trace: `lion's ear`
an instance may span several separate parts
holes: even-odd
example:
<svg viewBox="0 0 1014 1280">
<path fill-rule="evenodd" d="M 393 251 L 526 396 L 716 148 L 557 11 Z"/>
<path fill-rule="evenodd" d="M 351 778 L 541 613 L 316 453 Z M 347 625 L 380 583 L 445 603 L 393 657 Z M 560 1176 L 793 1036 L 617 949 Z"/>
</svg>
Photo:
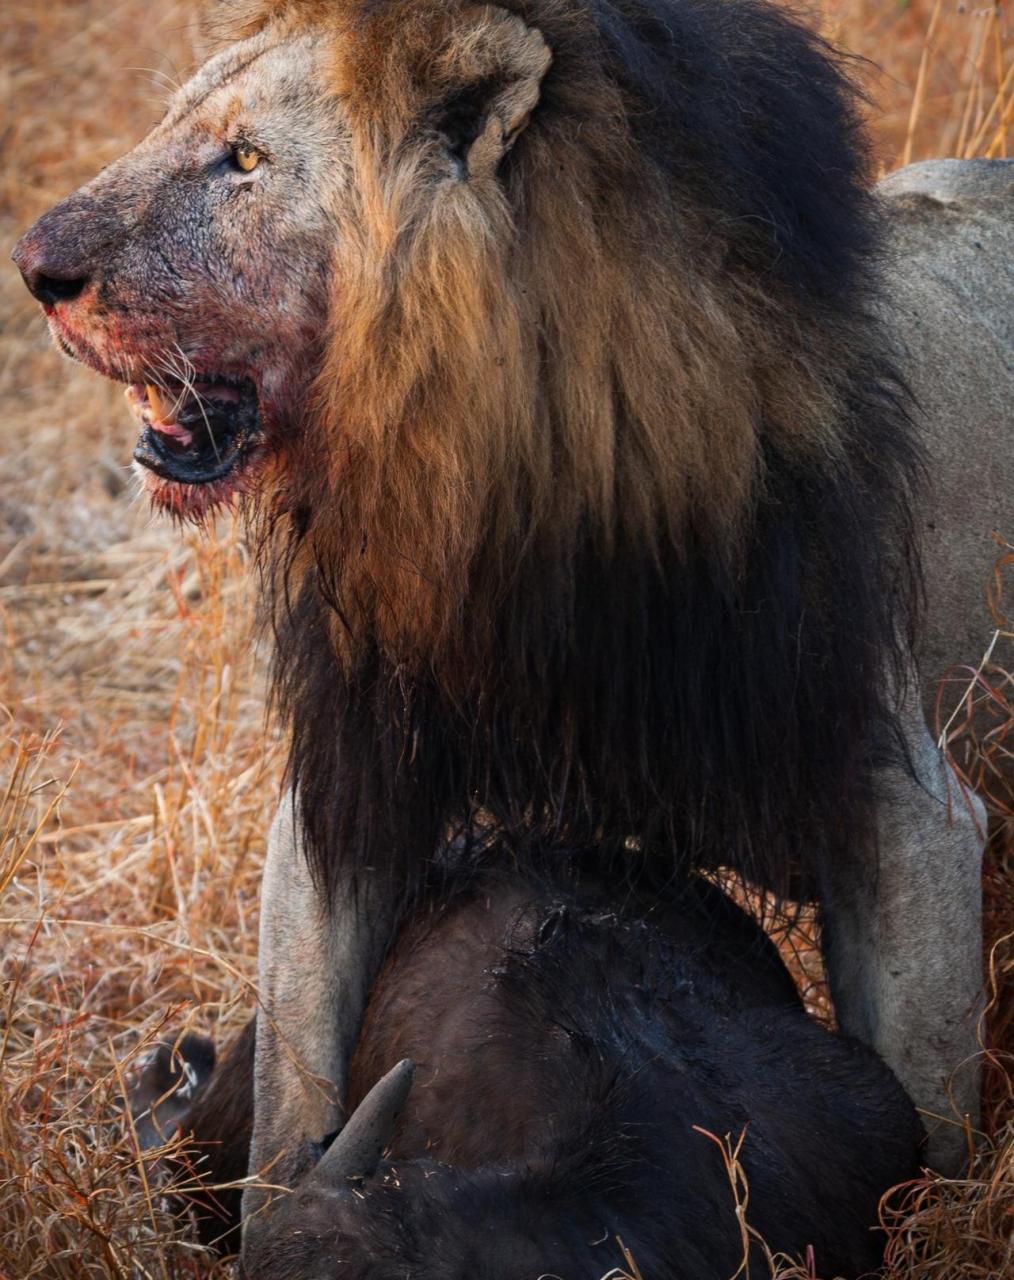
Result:
<svg viewBox="0 0 1014 1280">
<path fill-rule="evenodd" d="M 448 147 L 461 168 L 463 179 L 493 176 L 500 162 L 526 126 L 539 99 L 542 81 L 553 58 L 541 32 L 498 6 L 485 6 L 466 11 L 467 21 L 455 29 L 439 62 L 440 79 L 446 90 L 438 112 L 437 129 L 446 136 Z"/>
</svg>

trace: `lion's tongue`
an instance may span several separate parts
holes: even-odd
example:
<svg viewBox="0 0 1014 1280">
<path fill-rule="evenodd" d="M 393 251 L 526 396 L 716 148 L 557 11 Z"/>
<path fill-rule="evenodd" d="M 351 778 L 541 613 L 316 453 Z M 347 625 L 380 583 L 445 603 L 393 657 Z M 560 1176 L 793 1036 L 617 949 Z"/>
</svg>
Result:
<svg viewBox="0 0 1014 1280">
<path fill-rule="evenodd" d="M 193 440 L 193 433 L 178 423 L 173 421 L 167 422 L 159 420 L 153 420 L 151 424 L 152 429 L 163 435 L 171 437 L 178 441 L 182 446 L 189 446 Z"/>
</svg>

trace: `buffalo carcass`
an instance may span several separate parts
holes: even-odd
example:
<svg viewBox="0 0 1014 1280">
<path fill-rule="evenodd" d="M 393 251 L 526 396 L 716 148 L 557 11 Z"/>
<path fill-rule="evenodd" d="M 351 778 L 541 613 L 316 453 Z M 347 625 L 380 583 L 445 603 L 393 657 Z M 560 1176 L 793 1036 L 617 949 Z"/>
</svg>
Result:
<svg viewBox="0 0 1014 1280">
<path fill-rule="evenodd" d="M 418 911 L 404 927 L 373 993 L 353 1068 L 352 1118 L 294 1193 L 271 1206 L 274 1241 L 258 1280 L 355 1277 L 359 1280 L 517 1280 L 598 1278 L 623 1263 L 622 1241 L 648 1280 L 727 1280 L 742 1261 L 743 1244 L 723 1155 L 710 1136 L 745 1135 L 740 1157 L 749 1183 L 748 1219 L 774 1249 L 800 1253 L 812 1245 L 820 1274 L 858 1275 L 879 1264 L 883 1240 L 876 1228 L 880 1196 L 916 1171 L 921 1130 L 912 1104 L 885 1065 L 861 1044 L 828 1031 L 809 1018 L 772 944 L 739 909 L 706 881 L 693 883 L 664 909 L 632 896 L 620 904 L 587 887 L 480 878 Z M 253 1024 L 213 1074 L 207 1044 L 191 1036 L 155 1055 L 132 1100 L 142 1131 L 151 1133 L 151 1106 L 161 1131 L 180 1122 L 193 1132 L 207 1183 L 243 1177 L 250 1134 Z M 237 1245 L 238 1192 L 225 1191 L 195 1199 L 202 1236 Z M 190 1098 L 163 1097 L 176 1080 Z"/>
</svg>

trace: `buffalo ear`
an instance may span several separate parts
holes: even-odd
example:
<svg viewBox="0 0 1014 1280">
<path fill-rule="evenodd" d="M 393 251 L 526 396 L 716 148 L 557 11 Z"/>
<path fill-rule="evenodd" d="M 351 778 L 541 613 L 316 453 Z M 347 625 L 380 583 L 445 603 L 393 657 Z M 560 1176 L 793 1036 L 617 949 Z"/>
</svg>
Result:
<svg viewBox="0 0 1014 1280">
<path fill-rule="evenodd" d="M 496 6 L 484 6 L 467 11 L 471 20 L 455 29 L 440 61 L 440 78 L 447 87 L 436 123 L 460 169 L 462 178 L 490 177 L 525 128 L 540 97 L 542 81 L 553 58 L 540 30 L 526 25 L 520 18 Z"/>
<path fill-rule="evenodd" d="M 174 1042 L 160 1042 L 139 1062 L 140 1072 L 128 1098 L 134 1129 L 142 1150 L 149 1150 L 167 1142 L 188 1114 L 210 1079 L 215 1068 L 216 1056 L 214 1044 L 209 1038 L 189 1031 Z"/>
</svg>

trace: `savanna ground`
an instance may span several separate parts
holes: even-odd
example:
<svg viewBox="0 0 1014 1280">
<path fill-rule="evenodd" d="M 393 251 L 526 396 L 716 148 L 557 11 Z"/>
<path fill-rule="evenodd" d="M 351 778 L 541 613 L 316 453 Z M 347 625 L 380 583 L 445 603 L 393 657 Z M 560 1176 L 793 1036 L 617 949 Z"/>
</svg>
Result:
<svg viewBox="0 0 1014 1280">
<path fill-rule="evenodd" d="M 285 744 L 264 713 L 264 652 L 257 644 L 252 589 L 241 530 L 226 519 L 209 538 L 154 522 L 138 500 L 127 465 L 135 433 L 118 391 L 55 356 L 35 308 L 8 264 L 0 269 L 0 978 L 0 1280 L 40 1277 L 202 1277 L 232 1274 L 230 1263 L 215 1265 L 167 1215 L 125 1128 L 118 1099 L 133 1059 L 157 1037 L 192 1024 L 227 1042 L 253 1007 L 259 864 L 278 789 Z M 167 88 L 191 64 L 188 3 L 8 0 L 2 31 L 0 229 L 1 256 L 33 218 L 137 139 L 158 118 Z M 952 689 L 969 689 L 949 736 L 959 765 L 990 783 L 994 832 L 985 877 L 991 1005 L 984 1133 L 969 1177 L 949 1183 L 930 1176 L 892 1199 L 887 1275 L 894 1280 L 1014 1276 L 1014 1018 L 1014 798 L 996 769 L 1014 751 L 1014 674 L 987 662 L 980 672 L 951 672 Z M 862 73 L 877 102 L 870 118 L 881 169 L 930 155 L 1006 155 L 1014 109 L 1014 41 L 1004 8 L 934 0 L 824 0 L 818 19 L 835 39 L 881 64 Z M 998 543 L 998 578 L 983 585 L 983 651 L 997 628 L 1010 633 L 1013 554 Z M 801 980 L 820 982 L 810 938 L 797 931 Z M 819 1259 L 771 1262 L 782 1275 L 821 1276 Z M 965 713 L 974 701 L 978 715 L 974 734 Z"/>
</svg>

